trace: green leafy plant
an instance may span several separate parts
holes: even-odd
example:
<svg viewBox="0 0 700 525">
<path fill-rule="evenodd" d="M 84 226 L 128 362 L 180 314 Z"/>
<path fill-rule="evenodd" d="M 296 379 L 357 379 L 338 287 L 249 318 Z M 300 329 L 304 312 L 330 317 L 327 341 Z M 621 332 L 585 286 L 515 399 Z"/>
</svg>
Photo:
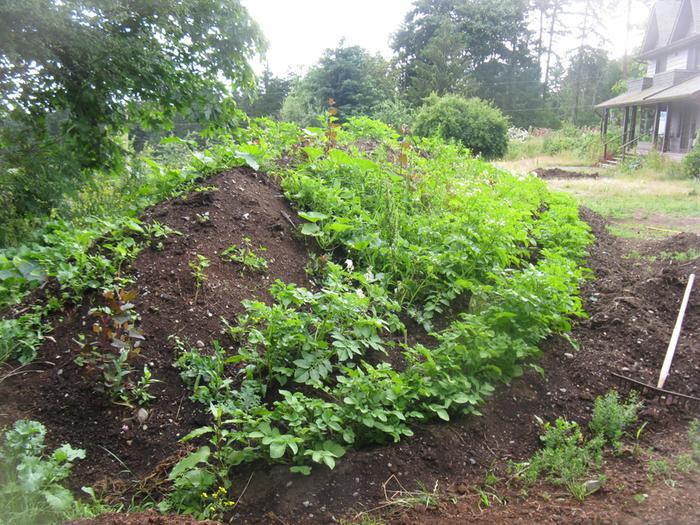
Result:
<svg viewBox="0 0 700 525">
<path fill-rule="evenodd" d="M 196 254 L 196 259 L 189 262 L 188 264 L 191 270 L 191 274 L 194 278 L 196 290 L 195 295 L 195 302 L 197 299 L 198 293 L 208 279 L 206 274 L 206 270 L 211 264 L 210 260 L 206 257 L 200 254 Z"/>
<path fill-rule="evenodd" d="M 543 428 L 544 432 L 540 437 L 544 447 L 527 463 L 520 466 L 523 479 L 530 483 L 535 481 L 538 477 L 543 476 L 553 484 L 565 486 L 573 496 L 580 500 L 584 499 L 588 493 L 584 482 L 592 470 L 598 466 L 602 460 L 602 451 L 603 441 L 601 437 L 597 437 L 590 441 L 586 442 L 578 423 L 558 418 L 554 424 L 544 423 Z"/>
<path fill-rule="evenodd" d="M 130 379 L 134 371 L 133 362 L 140 353 L 140 346 L 144 338 L 141 332 L 136 326 L 139 318 L 131 301 L 137 297 L 137 290 L 118 290 L 103 292 L 106 305 L 92 309 L 89 313 L 97 319 L 92 326 L 93 340 L 88 340 L 84 337 L 77 340 L 81 348 L 80 354 L 75 358 L 75 362 L 85 370 L 85 374 L 94 380 L 95 389 L 99 392 L 107 392 L 114 400 L 128 405 L 140 401 L 145 403 L 153 399 L 147 390 L 151 383 L 155 381 L 146 366 L 139 383 L 133 383 Z"/>
<path fill-rule="evenodd" d="M 245 269 L 257 272 L 263 272 L 267 270 L 268 266 L 268 261 L 264 256 L 257 254 L 250 238 L 245 237 L 241 245 L 233 245 L 229 247 L 221 253 L 221 257 L 225 260 L 239 264 Z M 264 252 L 268 249 L 264 246 L 259 246 L 256 251 Z"/>
<path fill-rule="evenodd" d="M 621 402 L 619 395 L 616 391 L 610 391 L 605 396 L 597 397 L 594 404 L 593 412 L 589 427 L 595 436 L 601 437 L 617 450 L 620 446 L 622 437 L 629 426 L 637 421 L 637 414 L 642 405 L 638 398 L 636 392 L 632 392 L 626 402 Z"/>
<path fill-rule="evenodd" d="M 665 480 L 666 480 L 671 472 L 671 466 L 667 459 L 655 459 L 651 458 L 653 459 L 649 459 L 647 466 L 647 477 L 650 483 L 660 477 Z"/>
<path fill-rule="evenodd" d="M 40 523 L 59 521 L 77 509 L 79 505 L 69 490 L 62 484 L 70 475 L 73 464 L 76 460 L 85 458 L 85 450 L 75 449 L 66 443 L 48 454 L 45 443 L 46 429 L 40 422 L 25 420 L 15 421 L 12 429 L 5 432 L 0 452 L 0 499 L 3 503 L 0 507 L 0 521 L 7 524 L 32 523 Z"/>
</svg>

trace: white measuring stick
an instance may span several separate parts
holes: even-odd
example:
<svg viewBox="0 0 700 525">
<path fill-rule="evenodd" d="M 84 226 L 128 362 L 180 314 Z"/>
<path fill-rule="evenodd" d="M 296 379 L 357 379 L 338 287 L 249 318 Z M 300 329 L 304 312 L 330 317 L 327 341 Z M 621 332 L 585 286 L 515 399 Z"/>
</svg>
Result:
<svg viewBox="0 0 700 525">
<path fill-rule="evenodd" d="M 682 326 L 690 295 L 695 278 L 695 274 L 691 274 L 689 278 L 679 313 L 672 335 L 666 354 L 665 358 L 659 378 L 657 388 L 662 389 L 669 374 L 676 348 L 679 339 Z"/>
</svg>

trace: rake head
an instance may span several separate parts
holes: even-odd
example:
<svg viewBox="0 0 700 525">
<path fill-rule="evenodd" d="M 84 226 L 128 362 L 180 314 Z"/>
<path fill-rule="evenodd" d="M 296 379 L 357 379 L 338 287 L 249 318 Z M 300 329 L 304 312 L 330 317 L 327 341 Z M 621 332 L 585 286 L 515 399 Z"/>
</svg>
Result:
<svg viewBox="0 0 700 525">
<path fill-rule="evenodd" d="M 695 397 L 668 390 L 662 389 L 648 384 L 632 378 L 611 372 L 611 375 L 616 378 L 621 387 L 621 390 L 628 392 L 634 389 L 638 391 L 645 399 L 655 402 L 664 407 L 675 406 L 690 411 L 700 410 L 700 398 Z"/>
</svg>

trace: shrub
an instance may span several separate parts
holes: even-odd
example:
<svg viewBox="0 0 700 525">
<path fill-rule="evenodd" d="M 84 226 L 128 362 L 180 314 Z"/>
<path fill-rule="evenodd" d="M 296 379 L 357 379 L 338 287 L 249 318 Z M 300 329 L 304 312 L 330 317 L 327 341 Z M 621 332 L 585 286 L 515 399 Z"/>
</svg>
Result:
<svg viewBox="0 0 700 525">
<path fill-rule="evenodd" d="M 685 157 L 682 163 L 682 172 L 686 177 L 700 178 L 700 141 L 697 141 L 689 153 Z"/>
<path fill-rule="evenodd" d="M 479 154 L 487 158 L 500 158 L 507 152 L 509 121 L 507 117 L 489 103 L 477 98 L 466 99 L 455 95 L 448 95 L 441 97 L 433 94 L 426 101 L 417 114 L 414 125 L 417 135 L 427 136 L 438 135 L 447 140 L 452 139 L 460 142 L 474 153 Z"/>
</svg>

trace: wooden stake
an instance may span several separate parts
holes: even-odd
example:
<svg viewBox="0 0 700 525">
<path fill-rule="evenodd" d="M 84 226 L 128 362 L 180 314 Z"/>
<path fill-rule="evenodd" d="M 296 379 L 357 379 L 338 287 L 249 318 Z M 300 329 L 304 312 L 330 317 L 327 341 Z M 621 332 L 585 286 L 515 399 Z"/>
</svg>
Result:
<svg viewBox="0 0 700 525">
<path fill-rule="evenodd" d="M 678 316 L 666 354 L 659 378 L 657 388 L 663 388 L 670 371 L 671 366 L 680 334 L 691 291 L 694 284 L 695 274 L 691 274 L 689 278 L 688 282 Z"/>
</svg>

